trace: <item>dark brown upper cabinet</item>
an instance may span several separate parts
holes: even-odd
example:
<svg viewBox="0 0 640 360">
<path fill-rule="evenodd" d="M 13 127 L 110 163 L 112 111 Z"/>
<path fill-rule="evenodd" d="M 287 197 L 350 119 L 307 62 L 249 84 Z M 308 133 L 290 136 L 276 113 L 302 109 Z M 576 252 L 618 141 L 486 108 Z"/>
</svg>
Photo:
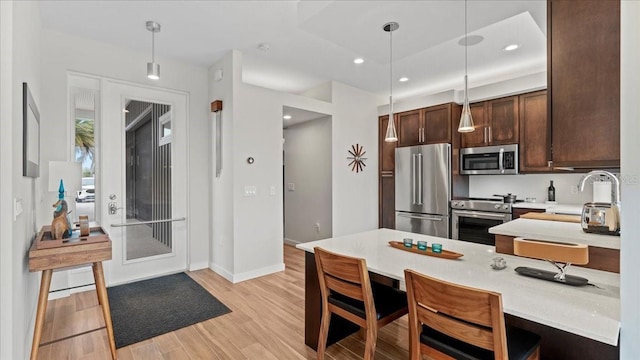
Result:
<svg viewBox="0 0 640 360">
<path fill-rule="evenodd" d="M 552 129 L 553 156 L 553 166 L 581 168 L 620 167 L 620 1 L 615 0 L 607 1 L 594 0 L 568 1 L 549 0 L 547 4 L 548 12 L 548 77 L 549 99 Z"/>
<path fill-rule="evenodd" d="M 398 147 L 412 146 L 414 145 L 423 144 L 423 113 L 420 109 L 397 113 L 398 123 L 397 129 L 399 141 L 398 142 Z"/>
<path fill-rule="evenodd" d="M 455 107 L 460 107 L 456 104 L 449 103 L 438 105 L 425 108 L 398 113 L 398 134 L 399 138 L 398 147 L 410 146 L 427 144 L 448 143 L 452 143 L 452 131 L 451 127 L 452 121 L 452 113 Z"/>
<path fill-rule="evenodd" d="M 398 142 L 385 142 L 384 140 L 388 123 L 389 115 L 379 116 L 379 227 L 395 229 L 395 181 L 394 177 L 395 165 L 395 152 Z M 395 116 L 395 121 L 396 129 L 398 129 L 397 116 Z"/>
<path fill-rule="evenodd" d="M 519 140 L 519 166 L 521 172 L 548 172 L 554 169 L 550 166 L 551 154 L 551 149 L 550 122 L 548 117 L 547 96 L 547 90 L 519 95 L 519 102 L 520 120 L 519 129 L 520 133 Z"/>
<path fill-rule="evenodd" d="M 518 96 L 511 96 L 487 101 L 470 105 L 475 127 L 475 131 L 462 134 L 462 147 L 469 147 L 499 145 L 518 143 L 519 135 L 519 127 Z"/>
</svg>

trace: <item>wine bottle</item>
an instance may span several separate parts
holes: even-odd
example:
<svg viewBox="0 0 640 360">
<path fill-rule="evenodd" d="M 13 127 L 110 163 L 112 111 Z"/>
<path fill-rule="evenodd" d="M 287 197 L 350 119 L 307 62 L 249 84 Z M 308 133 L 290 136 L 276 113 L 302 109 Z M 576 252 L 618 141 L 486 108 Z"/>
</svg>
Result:
<svg viewBox="0 0 640 360">
<path fill-rule="evenodd" d="M 555 201 L 555 188 L 553 184 L 553 180 L 551 180 L 548 189 L 548 201 L 553 202 Z"/>
</svg>

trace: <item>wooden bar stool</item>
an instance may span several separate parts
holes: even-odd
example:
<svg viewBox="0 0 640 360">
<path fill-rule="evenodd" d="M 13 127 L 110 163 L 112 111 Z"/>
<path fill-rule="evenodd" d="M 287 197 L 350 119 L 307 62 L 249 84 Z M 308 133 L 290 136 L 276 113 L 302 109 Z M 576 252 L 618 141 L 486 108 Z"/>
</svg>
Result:
<svg viewBox="0 0 640 360">
<path fill-rule="evenodd" d="M 317 352 L 317 359 L 324 359 L 326 345 L 331 317 L 332 313 L 337 315 L 358 325 L 366 332 L 366 338 L 364 359 L 373 360 L 375 351 L 378 329 L 408 313 L 406 295 L 399 290 L 386 286 L 370 282 L 368 270 L 364 259 L 346 256 L 330 252 L 317 247 L 314 250 L 322 299 L 322 317 Z"/>
<path fill-rule="evenodd" d="M 501 294 L 442 281 L 407 269 L 405 275 L 409 312 L 410 360 L 420 360 L 423 354 L 433 359 L 495 359 L 528 360 L 539 359 L 539 336 L 521 329 L 506 327 L 503 311 Z"/>
</svg>

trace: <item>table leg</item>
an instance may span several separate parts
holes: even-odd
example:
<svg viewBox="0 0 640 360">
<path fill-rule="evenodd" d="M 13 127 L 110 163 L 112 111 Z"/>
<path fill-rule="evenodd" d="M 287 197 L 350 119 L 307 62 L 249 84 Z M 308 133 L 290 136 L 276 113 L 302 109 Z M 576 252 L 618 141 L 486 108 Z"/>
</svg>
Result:
<svg viewBox="0 0 640 360">
<path fill-rule="evenodd" d="M 102 307 L 109 343 L 112 359 L 117 359 L 117 354 L 115 344 L 112 321 L 111 317 L 109 304 L 105 282 L 104 277 L 102 263 L 100 262 L 95 262 L 92 267 L 93 267 L 97 292 L 99 301 Z"/>
<path fill-rule="evenodd" d="M 96 272 L 96 266 L 92 265 L 92 269 L 94 277 L 94 281 L 95 283 L 95 279 L 99 278 Z M 98 298 L 98 305 L 102 305 L 100 297 L 97 294 L 99 293 L 96 291 L 96 295 Z M 96 284 L 96 289 L 97 291 L 97 282 Z"/>
<path fill-rule="evenodd" d="M 37 306 L 37 310 L 35 326 L 30 359 L 33 360 L 37 359 L 37 356 L 40 344 L 42 333 L 46 312 L 48 297 L 52 275 L 52 268 L 47 270 L 43 270 L 41 280 L 39 296 Z"/>
</svg>

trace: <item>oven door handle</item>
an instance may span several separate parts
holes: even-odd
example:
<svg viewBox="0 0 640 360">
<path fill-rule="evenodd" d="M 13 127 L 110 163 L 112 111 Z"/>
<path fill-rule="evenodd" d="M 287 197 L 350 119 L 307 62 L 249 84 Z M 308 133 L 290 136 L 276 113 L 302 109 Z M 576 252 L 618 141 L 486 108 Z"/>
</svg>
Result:
<svg viewBox="0 0 640 360">
<path fill-rule="evenodd" d="M 509 221 L 510 214 L 504 213 L 505 214 L 499 213 L 482 212 L 476 211 L 453 210 L 452 215 L 462 216 L 475 218 L 496 219 Z"/>
<path fill-rule="evenodd" d="M 430 216 L 420 215 L 408 214 L 399 212 L 397 215 L 399 217 L 404 217 L 414 219 L 424 220 L 437 221 L 443 221 L 445 217 L 441 216 Z"/>
</svg>

